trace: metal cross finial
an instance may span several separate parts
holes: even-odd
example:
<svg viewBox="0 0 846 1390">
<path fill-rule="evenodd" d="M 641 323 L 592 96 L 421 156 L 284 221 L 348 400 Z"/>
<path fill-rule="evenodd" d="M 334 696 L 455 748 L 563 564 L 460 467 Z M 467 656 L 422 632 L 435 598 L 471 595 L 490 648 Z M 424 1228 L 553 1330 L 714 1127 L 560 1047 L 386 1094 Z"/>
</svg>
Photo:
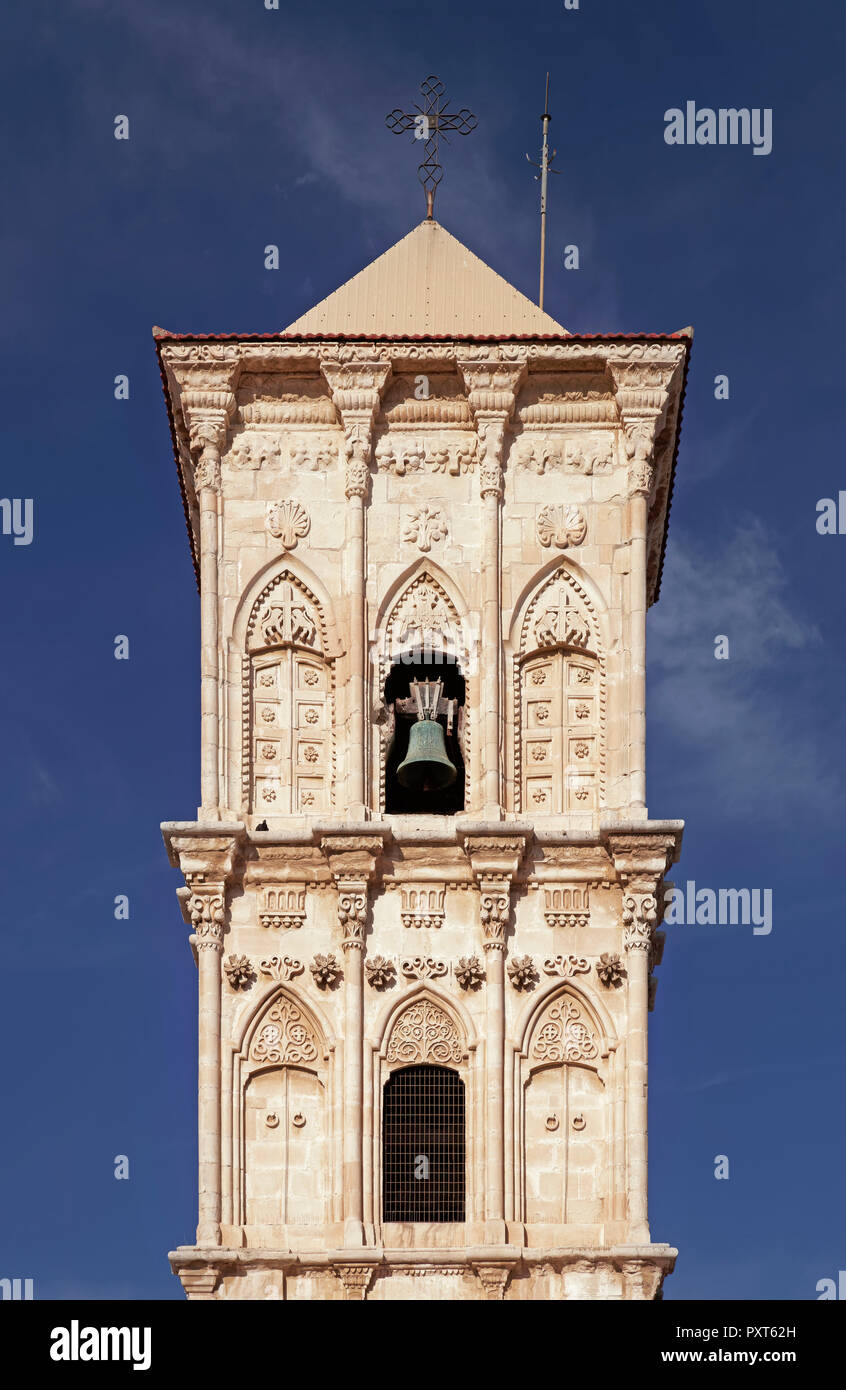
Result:
<svg viewBox="0 0 846 1390">
<path fill-rule="evenodd" d="M 405 113 L 398 107 L 386 116 L 387 127 L 397 134 L 412 131 L 414 139 L 424 140 L 424 159 L 418 168 L 418 174 L 426 196 L 427 218 L 432 219 L 435 192 L 444 172 L 438 160 L 438 143 L 440 134 L 448 142 L 447 131 L 469 134 L 477 127 L 477 118 L 467 107 L 453 113 L 446 110 L 448 98 L 444 96 L 444 86 L 436 76 L 430 74 L 421 85 L 423 106 L 415 105 L 415 113 Z"/>
</svg>

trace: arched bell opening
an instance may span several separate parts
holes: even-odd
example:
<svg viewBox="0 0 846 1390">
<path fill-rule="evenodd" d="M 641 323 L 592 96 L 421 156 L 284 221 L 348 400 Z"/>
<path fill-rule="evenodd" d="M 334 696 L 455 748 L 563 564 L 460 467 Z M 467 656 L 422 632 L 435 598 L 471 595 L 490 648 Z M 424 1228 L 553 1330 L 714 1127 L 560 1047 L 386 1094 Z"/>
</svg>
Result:
<svg viewBox="0 0 846 1390">
<path fill-rule="evenodd" d="M 465 1104 L 464 1083 L 456 1070 L 436 1065 L 414 1065 L 393 1072 L 384 1086 L 382 1152 L 383 1221 L 392 1222 L 456 1223 L 465 1221 Z"/>
<path fill-rule="evenodd" d="M 461 744 L 466 690 L 464 678 L 456 662 L 413 660 L 395 662 L 388 675 L 384 690 L 384 700 L 393 722 L 393 736 L 386 762 L 385 783 L 385 809 L 388 814 L 453 814 L 465 808 L 465 767 Z"/>
</svg>

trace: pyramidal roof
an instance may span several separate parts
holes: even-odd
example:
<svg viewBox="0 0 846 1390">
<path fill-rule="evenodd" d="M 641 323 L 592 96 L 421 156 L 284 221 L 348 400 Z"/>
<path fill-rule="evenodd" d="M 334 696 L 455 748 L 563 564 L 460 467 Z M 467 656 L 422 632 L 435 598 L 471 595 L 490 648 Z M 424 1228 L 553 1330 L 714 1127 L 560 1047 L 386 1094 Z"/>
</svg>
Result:
<svg viewBox="0 0 846 1390">
<path fill-rule="evenodd" d="M 284 333 L 336 336 L 372 335 L 383 336 L 477 336 L 566 335 L 565 329 L 471 252 L 433 219 L 428 218 L 346 283 L 287 327 Z"/>
</svg>

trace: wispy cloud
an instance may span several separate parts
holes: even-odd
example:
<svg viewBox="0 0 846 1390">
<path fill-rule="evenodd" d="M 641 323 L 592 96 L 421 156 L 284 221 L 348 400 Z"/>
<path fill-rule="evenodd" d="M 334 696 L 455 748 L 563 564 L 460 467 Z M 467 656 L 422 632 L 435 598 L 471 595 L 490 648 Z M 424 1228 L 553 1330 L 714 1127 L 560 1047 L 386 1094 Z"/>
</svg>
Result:
<svg viewBox="0 0 846 1390">
<path fill-rule="evenodd" d="M 676 531 L 669 554 L 662 589 L 664 601 L 650 616 L 649 687 L 650 717 L 671 737 L 682 756 L 678 774 L 713 796 L 726 816 L 753 814 L 764 820 L 784 820 L 812 807 L 816 814 L 842 807 L 843 788 L 837 762 L 831 755 L 831 711 L 820 705 L 819 679 L 811 680 L 822 660 L 837 661 L 831 653 L 824 653 L 821 631 L 802 610 L 779 553 L 779 541 L 756 518 L 746 518 L 723 541 L 705 546 Z M 715 659 L 715 639 L 720 635 L 729 638 L 729 660 Z"/>
</svg>

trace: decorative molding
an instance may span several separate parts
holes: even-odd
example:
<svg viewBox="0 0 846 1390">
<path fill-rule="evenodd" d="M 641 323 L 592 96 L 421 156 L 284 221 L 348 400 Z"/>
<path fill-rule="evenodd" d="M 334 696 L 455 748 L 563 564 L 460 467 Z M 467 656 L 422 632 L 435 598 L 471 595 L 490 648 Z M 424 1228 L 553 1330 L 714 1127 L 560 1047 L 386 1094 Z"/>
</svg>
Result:
<svg viewBox="0 0 846 1390">
<path fill-rule="evenodd" d="M 291 550 L 296 547 L 298 539 L 306 536 L 309 532 L 311 524 L 309 514 L 303 505 L 292 499 L 266 503 L 266 526 L 270 535 L 279 541 L 284 551 Z"/>
<path fill-rule="evenodd" d="M 574 927 L 579 928 L 588 926 L 590 919 L 590 900 L 589 887 L 586 883 L 548 887 L 544 887 L 545 907 L 544 916 L 548 927 Z"/>
<path fill-rule="evenodd" d="M 439 928 L 443 925 L 444 915 L 445 886 L 420 883 L 400 884 L 401 902 L 401 918 L 403 926 L 407 928 Z"/>
<path fill-rule="evenodd" d="M 306 913 L 306 891 L 304 887 L 296 886 L 274 886 L 263 889 L 261 905 L 259 912 L 259 924 L 265 928 L 280 928 L 289 929 L 302 927 Z"/>
<path fill-rule="evenodd" d="M 567 955 L 558 955 L 545 959 L 543 965 L 544 972 L 549 975 L 554 975 L 563 978 L 571 978 L 577 974 L 588 973 L 590 969 L 590 961 L 586 958 L 571 954 Z"/>
<path fill-rule="evenodd" d="M 403 958 L 400 965 L 401 973 L 407 978 L 421 980 L 445 977 L 448 970 L 447 964 L 443 961 L 428 957 L 419 956 L 414 958 L 408 957 Z"/>
<path fill-rule="evenodd" d="M 428 440 L 397 433 L 382 436 L 374 451 L 377 470 L 403 476 L 412 473 L 430 472 L 439 475 L 459 476 L 473 471 L 478 463 L 477 440 L 475 436 L 455 442 L 442 439 Z"/>
<path fill-rule="evenodd" d="M 278 982 L 283 983 L 289 981 L 296 976 L 304 972 L 304 964 L 299 960 L 286 955 L 282 957 L 274 955 L 261 961 L 259 966 L 260 972 Z"/>
<path fill-rule="evenodd" d="M 413 1001 L 404 1009 L 393 1025 L 387 1050 L 387 1062 L 407 1064 L 431 1062 L 437 1064 L 461 1063 L 463 1055 L 462 1041 L 455 1024 L 449 1015 L 435 1002 L 425 997 Z"/>
<path fill-rule="evenodd" d="M 485 1263 L 479 1263 L 474 1266 L 484 1291 L 486 1300 L 493 1301 L 503 1301 L 505 1289 L 510 1275 L 510 1266 Z"/>
</svg>

